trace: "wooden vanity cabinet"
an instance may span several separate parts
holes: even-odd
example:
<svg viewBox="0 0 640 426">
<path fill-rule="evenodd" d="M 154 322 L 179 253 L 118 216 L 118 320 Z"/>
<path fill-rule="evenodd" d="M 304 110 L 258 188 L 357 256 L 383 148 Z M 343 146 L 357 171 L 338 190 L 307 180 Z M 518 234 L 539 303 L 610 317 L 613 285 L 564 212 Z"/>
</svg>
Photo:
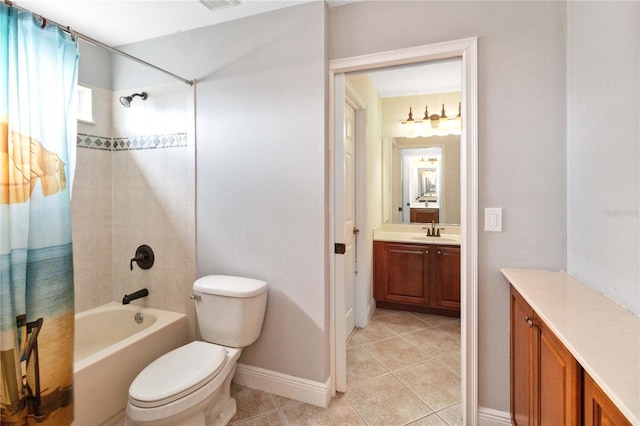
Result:
<svg viewBox="0 0 640 426">
<path fill-rule="evenodd" d="M 430 303 L 431 254 L 429 246 L 412 244 L 392 243 L 377 244 L 374 242 L 374 294 L 375 299 L 395 303 L 407 304 L 426 305 Z M 375 265 L 384 265 L 383 269 Z"/>
<path fill-rule="evenodd" d="M 510 364 L 512 425 L 579 425 L 581 421 L 581 366 L 515 289 L 511 287 L 511 307 L 510 311 L 511 335 L 510 345 L 511 349 Z"/>
<path fill-rule="evenodd" d="M 435 276 L 434 281 L 435 285 L 433 286 L 434 292 L 433 297 L 435 306 L 460 311 L 461 290 L 460 286 L 461 280 L 460 246 L 437 246 L 433 257 L 434 265 L 433 272 Z"/>
<path fill-rule="evenodd" d="M 584 416 L 584 422 L 585 426 L 631 426 L 631 424 L 587 373 L 583 372 L 584 394 L 583 398 Z"/>
<path fill-rule="evenodd" d="M 460 316 L 460 246 L 444 246 L 378 241 L 374 241 L 374 297 L 378 307 L 391 309 L 406 310 L 452 316 Z"/>
</svg>

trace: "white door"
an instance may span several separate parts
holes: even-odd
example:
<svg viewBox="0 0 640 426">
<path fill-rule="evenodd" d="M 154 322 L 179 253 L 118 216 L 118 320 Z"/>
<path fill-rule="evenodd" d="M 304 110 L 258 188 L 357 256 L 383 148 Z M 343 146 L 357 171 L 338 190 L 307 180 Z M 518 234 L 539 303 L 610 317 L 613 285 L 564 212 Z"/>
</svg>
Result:
<svg viewBox="0 0 640 426">
<path fill-rule="evenodd" d="M 344 273 L 344 292 L 345 337 L 348 339 L 355 327 L 355 310 L 356 288 L 355 288 L 357 268 L 356 262 L 357 244 L 356 212 L 355 207 L 356 201 L 355 197 L 356 179 L 355 142 L 355 133 L 356 129 L 355 118 L 356 115 L 355 110 L 349 103 L 345 102 L 344 119 L 344 160 L 345 180 L 344 221 L 345 264 Z"/>
</svg>

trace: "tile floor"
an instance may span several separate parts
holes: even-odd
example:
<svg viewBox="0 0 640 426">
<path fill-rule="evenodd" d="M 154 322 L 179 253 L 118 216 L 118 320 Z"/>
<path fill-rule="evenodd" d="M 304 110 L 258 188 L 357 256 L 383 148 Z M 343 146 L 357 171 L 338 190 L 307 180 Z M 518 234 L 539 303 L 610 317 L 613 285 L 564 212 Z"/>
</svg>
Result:
<svg viewBox="0 0 640 426">
<path fill-rule="evenodd" d="M 460 319 L 423 314 L 377 309 L 367 328 L 355 330 L 347 349 L 347 391 L 337 396 L 326 409 L 237 385 L 232 385 L 232 395 L 237 401 L 238 411 L 230 423 L 238 426 L 257 425 L 461 425 L 460 336 Z"/>
<path fill-rule="evenodd" d="M 377 309 L 366 329 L 356 329 L 347 348 L 347 391 L 333 399 L 329 407 L 325 409 L 268 393 L 233 384 L 231 392 L 237 403 L 237 412 L 230 424 L 240 426 L 265 425 L 416 425 L 462 425 L 460 370 L 461 372 L 460 320 L 441 316 Z M 124 415 L 107 424 L 130 426 Z"/>
</svg>

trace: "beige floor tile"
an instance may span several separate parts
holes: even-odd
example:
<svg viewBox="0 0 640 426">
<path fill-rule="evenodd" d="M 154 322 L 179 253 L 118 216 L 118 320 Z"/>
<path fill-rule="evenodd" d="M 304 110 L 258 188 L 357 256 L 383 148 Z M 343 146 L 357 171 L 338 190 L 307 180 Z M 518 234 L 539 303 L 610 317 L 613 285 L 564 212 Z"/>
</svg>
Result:
<svg viewBox="0 0 640 426">
<path fill-rule="evenodd" d="M 371 318 L 373 319 L 377 319 L 382 316 L 398 312 L 398 311 L 386 309 L 378 308 L 376 308 Z"/>
<path fill-rule="evenodd" d="M 384 324 L 388 328 L 399 334 L 405 334 L 410 333 L 427 328 L 427 324 L 423 321 L 407 312 L 398 311 L 384 316 L 380 316 L 377 320 Z"/>
<path fill-rule="evenodd" d="M 461 401 L 461 381 L 459 377 L 434 360 L 402 371 L 395 376 L 432 409 L 435 411 L 448 407 Z"/>
<path fill-rule="evenodd" d="M 290 407 L 299 405 L 304 403 L 299 401 L 285 397 L 277 395 L 274 394 L 273 397 L 279 409 L 289 408 Z"/>
<path fill-rule="evenodd" d="M 233 423 L 234 425 L 243 426 L 277 426 L 286 425 L 278 411 L 274 411 L 269 413 L 250 418 L 237 423 Z"/>
<path fill-rule="evenodd" d="M 363 348 L 387 369 L 392 372 L 412 366 L 426 361 L 432 358 L 400 336 L 398 336 L 363 345 Z"/>
<path fill-rule="evenodd" d="M 448 426 L 447 423 L 436 414 L 432 414 L 409 424 L 411 426 Z"/>
<path fill-rule="evenodd" d="M 342 395 L 337 395 L 331 402 L 328 408 L 323 408 L 303 403 L 296 406 L 293 406 L 280 410 L 288 425 L 363 425 L 365 424 L 346 398 Z"/>
<path fill-rule="evenodd" d="M 347 386 L 348 388 L 376 378 L 377 378 L 390 373 L 379 362 L 362 347 L 347 350 Z"/>
<path fill-rule="evenodd" d="M 347 399 L 368 425 L 401 425 L 418 419 L 432 413 L 431 409 L 422 402 L 395 378 L 389 375 L 368 382 L 348 390 L 346 394 Z"/>
<path fill-rule="evenodd" d="M 438 358 L 438 362 L 443 364 L 458 376 L 461 376 L 461 352 L 457 352 L 445 356 L 441 358 Z"/>
<path fill-rule="evenodd" d="M 238 422 L 250 418 L 268 413 L 277 410 L 277 406 L 272 394 L 253 389 L 232 383 L 231 388 L 231 397 L 236 398 L 237 410 L 236 414 L 232 419 L 230 423 Z"/>
<path fill-rule="evenodd" d="M 438 315 L 414 312 L 410 312 L 409 314 L 417 318 L 426 323 L 428 327 L 434 327 L 454 321 L 459 320 L 459 318 L 449 317 Z"/>
<path fill-rule="evenodd" d="M 460 336 L 458 334 L 436 328 L 428 329 L 409 334 L 404 336 L 405 338 L 424 352 L 433 357 L 439 357 L 456 352 L 461 352 Z"/>
<path fill-rule="evenodd" d="M 397 335 L 398 334 L 394 332 L 377 319 L 372 319 L 366 328 L 358 328 L 354 333 L 351 339 L 352 343 L 361 345 Z"/>
<path fill-rule="evenodd" d="M 441 418 L 445 420 L 448 425 L 453 426 L 461 426 L 463 423 L 462 411 L 460 402 L 459 403 L 445 409 L 441 410 L 437 413 Z"/>
<path fill-rule="evenodd" d="M 452 321 L 447 321 L 438 325 L 438 328 L 442 330 L 449 331 L 455 333 L 459 335 L 461 330 L 461 324 L 460 319 L 456 319 Z"/>
</svg>

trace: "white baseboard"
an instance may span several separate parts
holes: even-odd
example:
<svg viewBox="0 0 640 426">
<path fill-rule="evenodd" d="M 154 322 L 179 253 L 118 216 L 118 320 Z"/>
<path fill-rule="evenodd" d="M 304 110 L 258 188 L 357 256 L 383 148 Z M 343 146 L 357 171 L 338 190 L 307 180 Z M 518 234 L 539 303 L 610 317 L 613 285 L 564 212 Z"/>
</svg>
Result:
<svg viewBox="0 0 640 426">
<path fill-rule="evenodd" d="M 238 363 L 236 372 L 233 381 L 240 385 L 294 399 L 303 402 L 321 407 L 327 407 L 331 401 L 332 397 L 330 390 L 331 378 L 329 377 L 325 383 L 318 382 L 252 366 L 242 364 Z"/>
<path fill-rule="evenodd" d="M 368 317 L 366 318 L 370 319 L 373 315 L 375 311 L 376 307 L 375 299 L 371 298 L 369 302 L 368 309 Z"/>
<path fill-rule="evenodd" d="M 500 411 L 484 407 L 478 407 L 478 426 L 494 426 L 511 425 L 511 417 L 509 412 Z"/>
</svg>

